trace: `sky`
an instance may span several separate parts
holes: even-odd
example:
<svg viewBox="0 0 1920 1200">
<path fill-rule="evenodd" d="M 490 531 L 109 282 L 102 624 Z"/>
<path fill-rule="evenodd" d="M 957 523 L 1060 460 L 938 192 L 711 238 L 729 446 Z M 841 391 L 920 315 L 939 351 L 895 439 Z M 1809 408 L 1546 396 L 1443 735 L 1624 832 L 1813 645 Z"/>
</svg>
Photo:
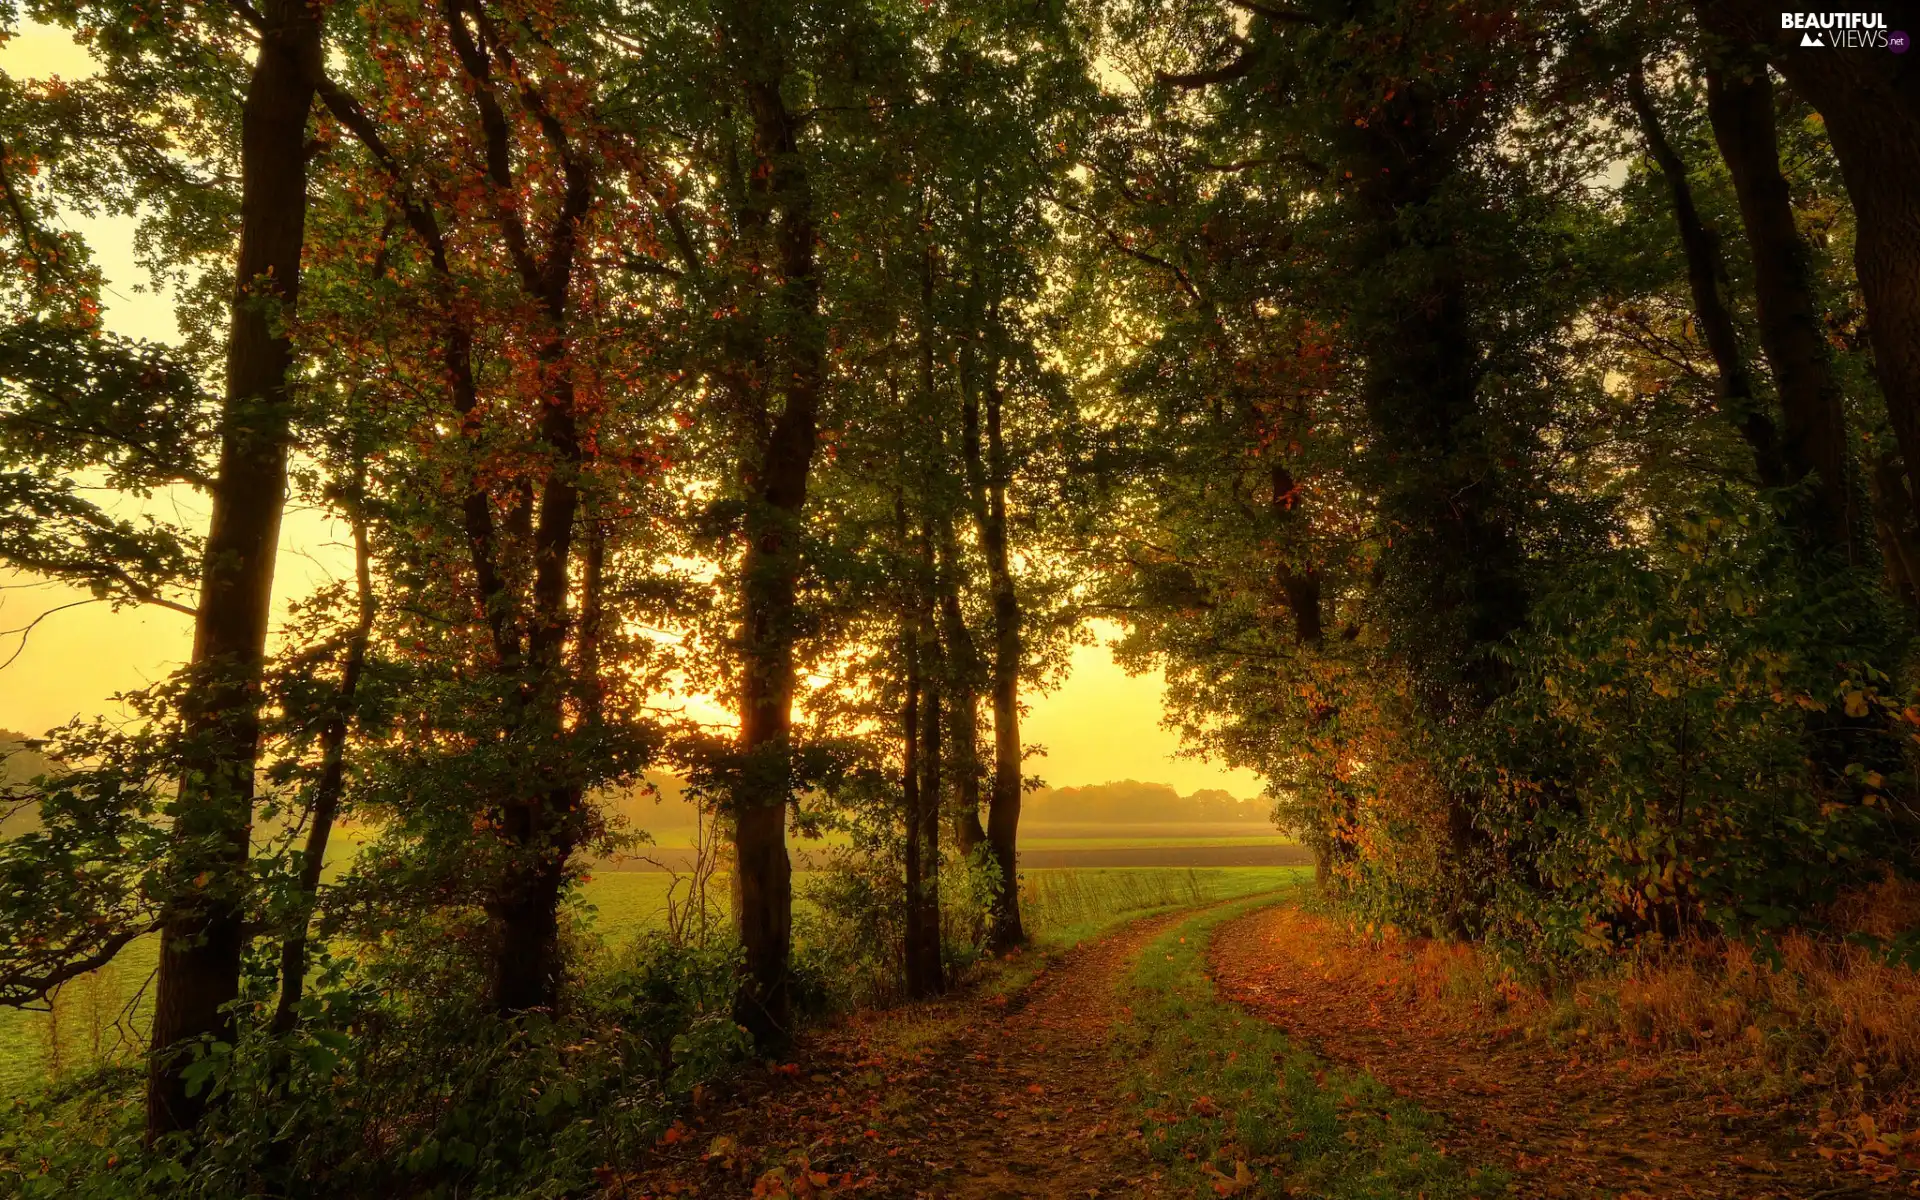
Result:
<svg viewBox="0 0 1920 1200">
<path fill-rule="evenodd" d="M 193 636 L 190 617 L 150 606 L 111 610 L 105 604 L 87 603 L 84 593 L 24 577 L 0 576 L 0 664 L 0 711 L 0 729 L 37 734 L 74 718 L 116 712 L 112 696 L 162 679 L 188 657 Z M 1032 697 L 1022 732 L 1027 743 L 1046 746 L 1047 755 L 1030 760 L 1026 769 L 1057 788 L 1128 779 L 1169 784 L 1182 793 L 1215 787 L 1245 798 L 1259 794 L 1259 781 L 1251 773 L 1179 756 L 1179 738 L 1160 726 L 1163 681 L 1157 672 L 1130 677 L 1115 664 L 1104 644 L 1075 647 L 1069 678 L 1051 693 Z M 132 222 L 66 215 L 65 224 L 86 237 L 106 278 L 107 326 L 118 334 L 169 342 L 179 336 L 168 297 L 141 289 L 146 277 L 134 262 Z M 339 531 L 314 512 L 290 511 L 284 521 L 276 580 L 277 610 L 329 580 L 342 561 Z M 80 77 L 91 71 L 88 56 L 61 31 L 30 25 L 0 47 L 0 67 L 14 77 Z M 24 638 L 19 630 L 41 618 Z"/>
</svg>

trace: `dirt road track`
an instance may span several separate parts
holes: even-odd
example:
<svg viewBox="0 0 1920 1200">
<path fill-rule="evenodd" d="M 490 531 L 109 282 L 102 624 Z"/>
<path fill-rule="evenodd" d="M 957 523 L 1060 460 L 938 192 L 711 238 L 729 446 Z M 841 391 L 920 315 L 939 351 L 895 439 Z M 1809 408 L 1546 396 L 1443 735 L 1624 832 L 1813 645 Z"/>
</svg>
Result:
<svg viewBox="0 0 1920 1200">
<path fill-rule="evenodd" d="M 1052 1200 L 1159 1196 L 1153 1166 L 1140 1151 L 1106 1044 L 1120 1011 L 1115 989 L 1143 944 L 1188 912 L 1145 919 L 1074 951 L 1003 1006 L 968 997 L 870 1016 L 803 1040 L 791 1065 L 752 1077 L 714 1102 L 639 1171 L 609 1179 L 608 1196 L 636 1199 L 675 1195 L 722 1198 L 772 1194 L 980 1200 Z"/>
</svg>

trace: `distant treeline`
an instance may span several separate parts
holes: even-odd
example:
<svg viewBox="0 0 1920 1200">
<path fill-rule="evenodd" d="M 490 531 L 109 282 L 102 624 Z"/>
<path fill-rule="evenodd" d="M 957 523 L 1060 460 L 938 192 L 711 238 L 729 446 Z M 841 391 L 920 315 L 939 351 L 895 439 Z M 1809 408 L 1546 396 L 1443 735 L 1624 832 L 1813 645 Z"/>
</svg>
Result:
<svg viewBox="0 0 1920 1200">
<path fill-rule="evenodd" d="M 1056 827 L 1071 826 L 1076 836 L 1091 836 L 1110 826 L 1118 836 L 1134 826 L 1189 825 L 1271 827 L 1270 802 L 1263 798 L 1240 799 L 1221 789 L 1203 789 L 1184 796 L 1167 784 L 1124 780 L 1084 786 L 1060 788 L 1043 787 L 1028 794 L 1023 804 L 1022 829 L 1043 835 Z M 612 795 L 611 807 L 635 829 L 678 841 L 696 828 L 696 809 L 685 796 L 685 783 L 672 775 L 651 772 L 647 778 L 655 794 L 638 788 Z"/>
<path fill-rule="evenodd" d="M 1237 824 L 1270 826 L 1270 803 L 1263 798 L 1240 799 L 1221 789 L 1204 789 L 1182 796 L 1171 785 L 1124 780 L 1080 787 L 1043 788 L 1028 795 L 1023 805 L 1023 828 L 1054 825 Z"/>
</svg>

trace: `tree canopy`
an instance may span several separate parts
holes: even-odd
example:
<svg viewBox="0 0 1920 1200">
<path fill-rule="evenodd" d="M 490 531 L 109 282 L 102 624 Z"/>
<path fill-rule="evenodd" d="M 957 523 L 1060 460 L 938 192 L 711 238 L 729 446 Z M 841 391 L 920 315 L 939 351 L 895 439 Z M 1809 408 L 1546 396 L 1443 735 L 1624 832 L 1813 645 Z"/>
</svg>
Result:
<svg viewBox="0 0 1920 1200">
<path fill-rule="evenodd" d="M 192 663 L 127 701 L 133 716 L 34 732 L 34 774 L 8 769 L 0 860 L 0 1002 L 31 1004 L 152 934 L 160 951 L 145 1093 L 146 1187 L 185 1161 L 208 1194 L 374 1190 L 442 1168 L 356 1147 L 315 1098 L 348 1077 L 385 1120 L 499 1122 L 445 1137 L 448 1178 L 520 1179 L 552 1113 L 487 1105 L 563 1057 L 604 1091 L 691 1088 L 702 1063 L 785 1045 L 824 985 L 796 950 L 792 838 L 845 850 L 833 902 L 864 913 L 875 968 L 916 997 L 945 989 L 959 959 L 1022 943 L 1018 841 L 1029 754 L 1019 719 L 1090 619 L 1119 622 L 1123 661 L 1166 672 L 1168 716 L 1192 749 L 1261 776 L 1276 825 L 1311 848 L 1328 895 L 1379 921 L 1488 944 L 1571 973 L 1687 935 L 1754 941 L 1830 926 L 1836 897 L 1915 869 L 1920 490 L 1920 108 L 1907 60 L 1881 47 L 1809 51 L 1746 0 L 1597 5 L 1568 0 L 923 0 L 432 0 L 431 4 L 30 0 L 3 13 L 69 31 L 99 67 L 84 81 L 0 77 L 0 565 L 118 606 L 164 605 L 196 622 Z M 646 788 L 684 780 L 704 869 L 725 876 L 732 934 L 679 946 L 649 1002 L 676 1007 L 648 1061 L 553 1031 L 600 1004 L 576 937 L 579 884 L 594 862 L 644 837 Z M 60 218 L 73 211 L 134 221 L 141 262 L 179 298 L 181 338 L 164 346 L 107 332 L 94 253 Z M 274 627 L 279 525 L 290 503 L 322 509 L 348 534 L 350 565 Z M 1240 806 L 1191 798 L 1175 819 L 1239 820 Z M 734 723 L 703 725 L 672 697 L 721 700 Z"/>
</svg>

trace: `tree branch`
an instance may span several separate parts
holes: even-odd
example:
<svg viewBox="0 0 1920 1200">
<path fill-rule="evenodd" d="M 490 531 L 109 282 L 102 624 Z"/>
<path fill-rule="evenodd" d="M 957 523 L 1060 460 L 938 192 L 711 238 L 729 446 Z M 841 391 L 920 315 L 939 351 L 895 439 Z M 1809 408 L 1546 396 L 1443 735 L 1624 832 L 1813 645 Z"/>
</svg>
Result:
<svg viewBox="0 0 1920 1200">
<path fill-rule="evenodd" d="M 1199 72 L 1179 74 L 1162 72 L 1156 72 L 1156 81 L 1162 84 L 1191 89 L 1239 79 L 1250 73 L 1258 58 L 1256 51 L 1248 49 L 1223 66 Z"/>
<path fill-rule="evenodd" d="M 49 993 L 68 981 L 105 966 L 128 944 L 139 937 L 160 928 L 160 922 L 156 919 L 142 926 L 128 927 L 107 936 L 94 953 L 78 958 L 67 958 L 37 975 L 18 971 L 0 974 L 0 1006 L 19 1008 L 47 999 Z"/>
<path fill-rule="evenodd" d="M 1320 21 L 1312 15 L 1301 10 L 1277 8 L 1254 0 L 1226 0 L 1229 5 L 1263 17 L 1273 23 L 1318 25 Z"/>
</svg>

